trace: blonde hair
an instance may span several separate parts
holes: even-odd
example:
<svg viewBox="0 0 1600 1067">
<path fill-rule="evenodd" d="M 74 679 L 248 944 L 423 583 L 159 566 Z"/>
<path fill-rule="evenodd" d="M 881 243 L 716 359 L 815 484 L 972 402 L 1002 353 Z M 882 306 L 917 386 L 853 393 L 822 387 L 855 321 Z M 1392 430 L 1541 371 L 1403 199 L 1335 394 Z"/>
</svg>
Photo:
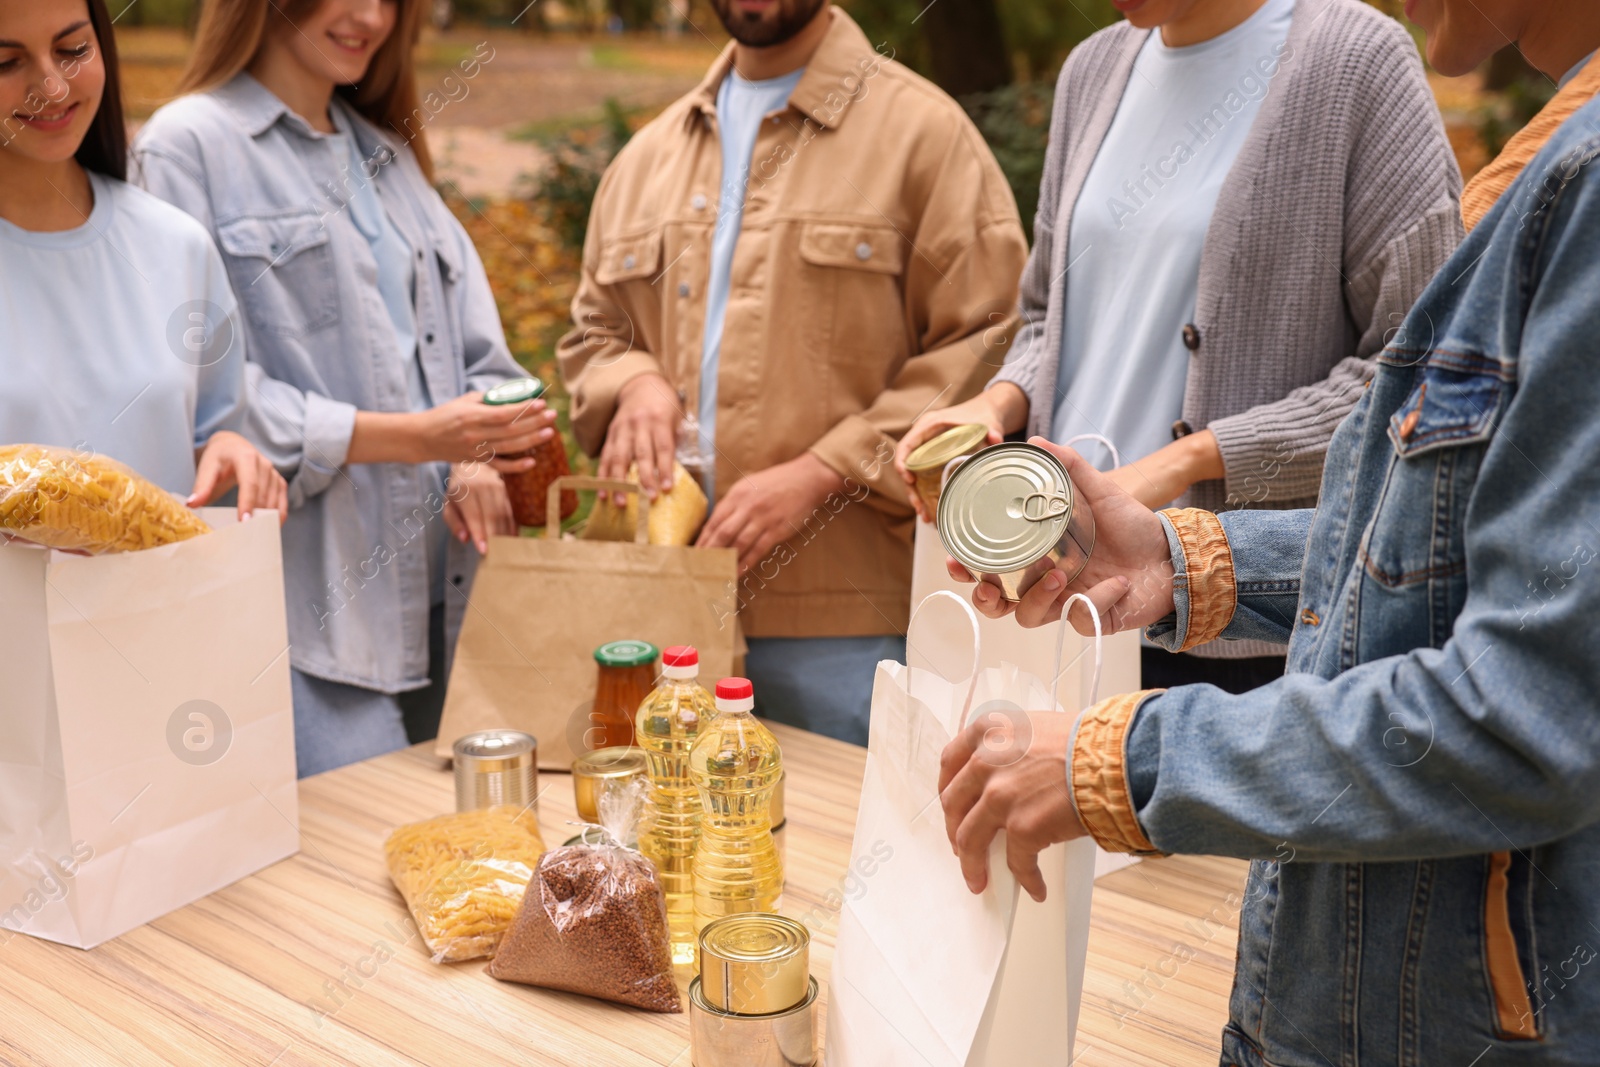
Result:
<svg viewBox="0 0 1600 1067">
<path fill-rule="evenodd" d="M 433 165 L 424 130 L 416 121 L 423 114 L 417 91 L 413 55 L 421 27 L 422 0 L 398 0 L 398 14 L 394 29 L 375 54 L 364 77 L 354 85 L 340 85 L 336 90 L 353 108 L 378 127 L 388 129 L 409 145 L 425 176 L 433 180 Z M 322 0 L 207 0 L 202 5 L 195 44 L 179 85 L 180 94 L 203 92 L 225 84 L 248 67 L 260 50 L 270 15 L 295 25 L 315 11 Z"/>
</svg>

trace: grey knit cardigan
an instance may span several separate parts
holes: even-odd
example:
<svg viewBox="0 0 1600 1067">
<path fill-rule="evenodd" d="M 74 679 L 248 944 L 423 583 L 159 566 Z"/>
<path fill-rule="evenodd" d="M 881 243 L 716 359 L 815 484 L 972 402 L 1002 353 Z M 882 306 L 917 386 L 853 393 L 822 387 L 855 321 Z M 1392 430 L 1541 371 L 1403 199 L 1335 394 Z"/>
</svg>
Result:
<svg viewBox="0 0 1600 1067">
<path fill-rule="evenodd" d="M 1462 237 L 1460 176 L 1414 42 L 1400 25 L 1360 0 L 1297 0 L 1286 43 L 1257 118 L 1220 192 L 1202 252 L 1195 318 L 1185 340 L 1191 351 L 1181 420 L 1173 435 L 1209 428 L 1218 440 L 1227 478 L 1196 484 L 1180 503 L 1212 510 L 1243 507 L 1296 508 L 1315 504 L 1328 441 L 1375 371 L 1372 360 Z M 1067 235 L 1080 190 L 1115 114 L 1147 33 L 1123 22 L 1096 33 L 1071 52 L 1058 79 L 1031 254 L 1020 283 L 1023 325 L 995 382 L 1012 381 L 1030 397 L 1029 435 L 1050 435 L 1054 412 L 1066 300 Z M 1201 654 L 1232 657 L 1280 653 L 1282 648 L 1256 642 L 1217 642 Z M 1204 121 L 1208 102 L 1196 101 L 1196 123 Z"/>
</svg>

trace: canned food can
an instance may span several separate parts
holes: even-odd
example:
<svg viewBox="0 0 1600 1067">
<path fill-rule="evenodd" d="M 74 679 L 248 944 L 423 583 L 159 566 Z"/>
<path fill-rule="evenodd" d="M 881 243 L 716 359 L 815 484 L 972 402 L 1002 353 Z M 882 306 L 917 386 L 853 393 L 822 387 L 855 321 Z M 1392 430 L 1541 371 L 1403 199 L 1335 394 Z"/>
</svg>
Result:
<svg viewBox="0 0 1600 1067">
<path fill-rule="evenodd" d="M 809 930 L 793 919 L 770 913 L 747 913 L 722 917 L 704 926 L 698 939 L 702 996 L 716 1010 L 744 1015 L 765 1015 L 788 1010 L 803 1001 L 807 995 L 809 975 Z"/>
<path fill-rule="evenodd" d="M 646 776 L 648 772 L 647 755 L 644 749 L 632 746 L 614 746 L 585 753 L 573 760 L 572 775 L 577 813 L 583 822 L 594 823 L 599 821 L 598 806 L 601 793 L 613 784 L 623 782 L 630 778 Z"/>
<path fill-rule="evenodd" d="M 697 976 L 688 985 L 692 1067 L 810 1067 L 817 1062 L 816 1040 L 818 987 L 814 978 L 808 978 L 806 995 L 801 1002 L 784 1011 L 763 1015 L 744 1015 L 719 1010 L 708 1003 L 704 995 L 701 977 Z"/>
<path fill-rule="evenodd" d="M 513 805 L 519 808 L 537 804 L 537 741 L 532 735 L 512 730 L 490 730 L 464 735 L 453 744 L 453 756 L 457 810 L 466 811 L 499 805 Z"/>
<path fill-rule="evenodd" d="M 946 551 L 980 580 L 995 585 L 1005 599 L 1017 602 L 1032 584 L 1053 569 L 1060 569 L 1070 582 L 1084 569 L 1095 544 L 1095 525 L 1091 510 L 1078 494 L 1062 462 L 1045 449 L 1027 443 L 1004 443 L 984 449 L 962 463 L 946 481 L 935 523 Z"/>
<path fill-rule="evenodd" d="M 974 454 L 984 446 L 989 429 L 982 423 L 970 423 L 948 429 L 920 445 L 907 456 L 906 469 L 915 477 L 915 490 L 929 515 L 935 515 L 948 468 L 952 462 Z"/>
</svg>

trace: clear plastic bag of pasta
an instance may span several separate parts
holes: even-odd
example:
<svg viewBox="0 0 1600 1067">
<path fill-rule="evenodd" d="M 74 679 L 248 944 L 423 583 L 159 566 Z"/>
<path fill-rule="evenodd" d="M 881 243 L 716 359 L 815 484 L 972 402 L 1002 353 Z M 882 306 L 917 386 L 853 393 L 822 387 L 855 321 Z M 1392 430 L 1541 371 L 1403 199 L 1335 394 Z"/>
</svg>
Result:
<svg viewBox="0 0 1600 1067">
<path fill-rule="evenodd" d="M 55 447 L 25 444 L 0 446 L 0 532 L 58 549 L 79 550 L 95 554 L 139 550 L 180 541 L 211 531 L 209 525 L 165 491 L 120 464 L 100 456 Z"/>
<path fill-rule="evenodd" d="M 545 849 L 533 810 L 509 806 L 499 806 L 447 815 L 400 827 L 387 838 L 385 852 L 390 877 L 404 899 L 435 963 L 452 962 L 493 956 L 518 910 L 528 884 Z"/>
</svg>

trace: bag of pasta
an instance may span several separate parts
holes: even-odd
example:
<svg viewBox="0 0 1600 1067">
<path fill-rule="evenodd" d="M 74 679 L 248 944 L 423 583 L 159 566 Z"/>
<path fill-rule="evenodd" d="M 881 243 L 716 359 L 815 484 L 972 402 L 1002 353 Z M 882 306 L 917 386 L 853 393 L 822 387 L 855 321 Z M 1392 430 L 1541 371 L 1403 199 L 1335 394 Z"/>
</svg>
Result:
<svg viewBox="0 0 1600 1067">
<path fill-rule="evenodd" d="M 138 550 L 185 540 L 211 531 L 202 519 L 157 486 L 118 463 L 96 455 L 81 455 L 66 449 L 29 444 L 0 446 L 0 532 L 59 549 L 80 550 L 95 554 Z"/>
<path fill-rule="evenodd" d="M 389 874 L 406 903 L 435 963 L 452 962 L 492 956 L 515 915 L 544 848 L 534 812 L 513 806 L 498 806 L 446 815 L 400 827 L 384 843 Z"/>
<path fill-rule="evenodd" d="M 639 852 L 623 845 L 629 826 L 637 824 L 646 786 L 643 779 L 633 779 L 625 786 L 606 790 L 599 800 L 601 844 L 581 843 L 549 851 L 541 860 L 514 923 L 488 969 L 494 978 L 587 995 L 662 1013 L 680 1013 L 682 1006 L 672 968 L 665 901 L 654 865 Z"/>
</svg>

